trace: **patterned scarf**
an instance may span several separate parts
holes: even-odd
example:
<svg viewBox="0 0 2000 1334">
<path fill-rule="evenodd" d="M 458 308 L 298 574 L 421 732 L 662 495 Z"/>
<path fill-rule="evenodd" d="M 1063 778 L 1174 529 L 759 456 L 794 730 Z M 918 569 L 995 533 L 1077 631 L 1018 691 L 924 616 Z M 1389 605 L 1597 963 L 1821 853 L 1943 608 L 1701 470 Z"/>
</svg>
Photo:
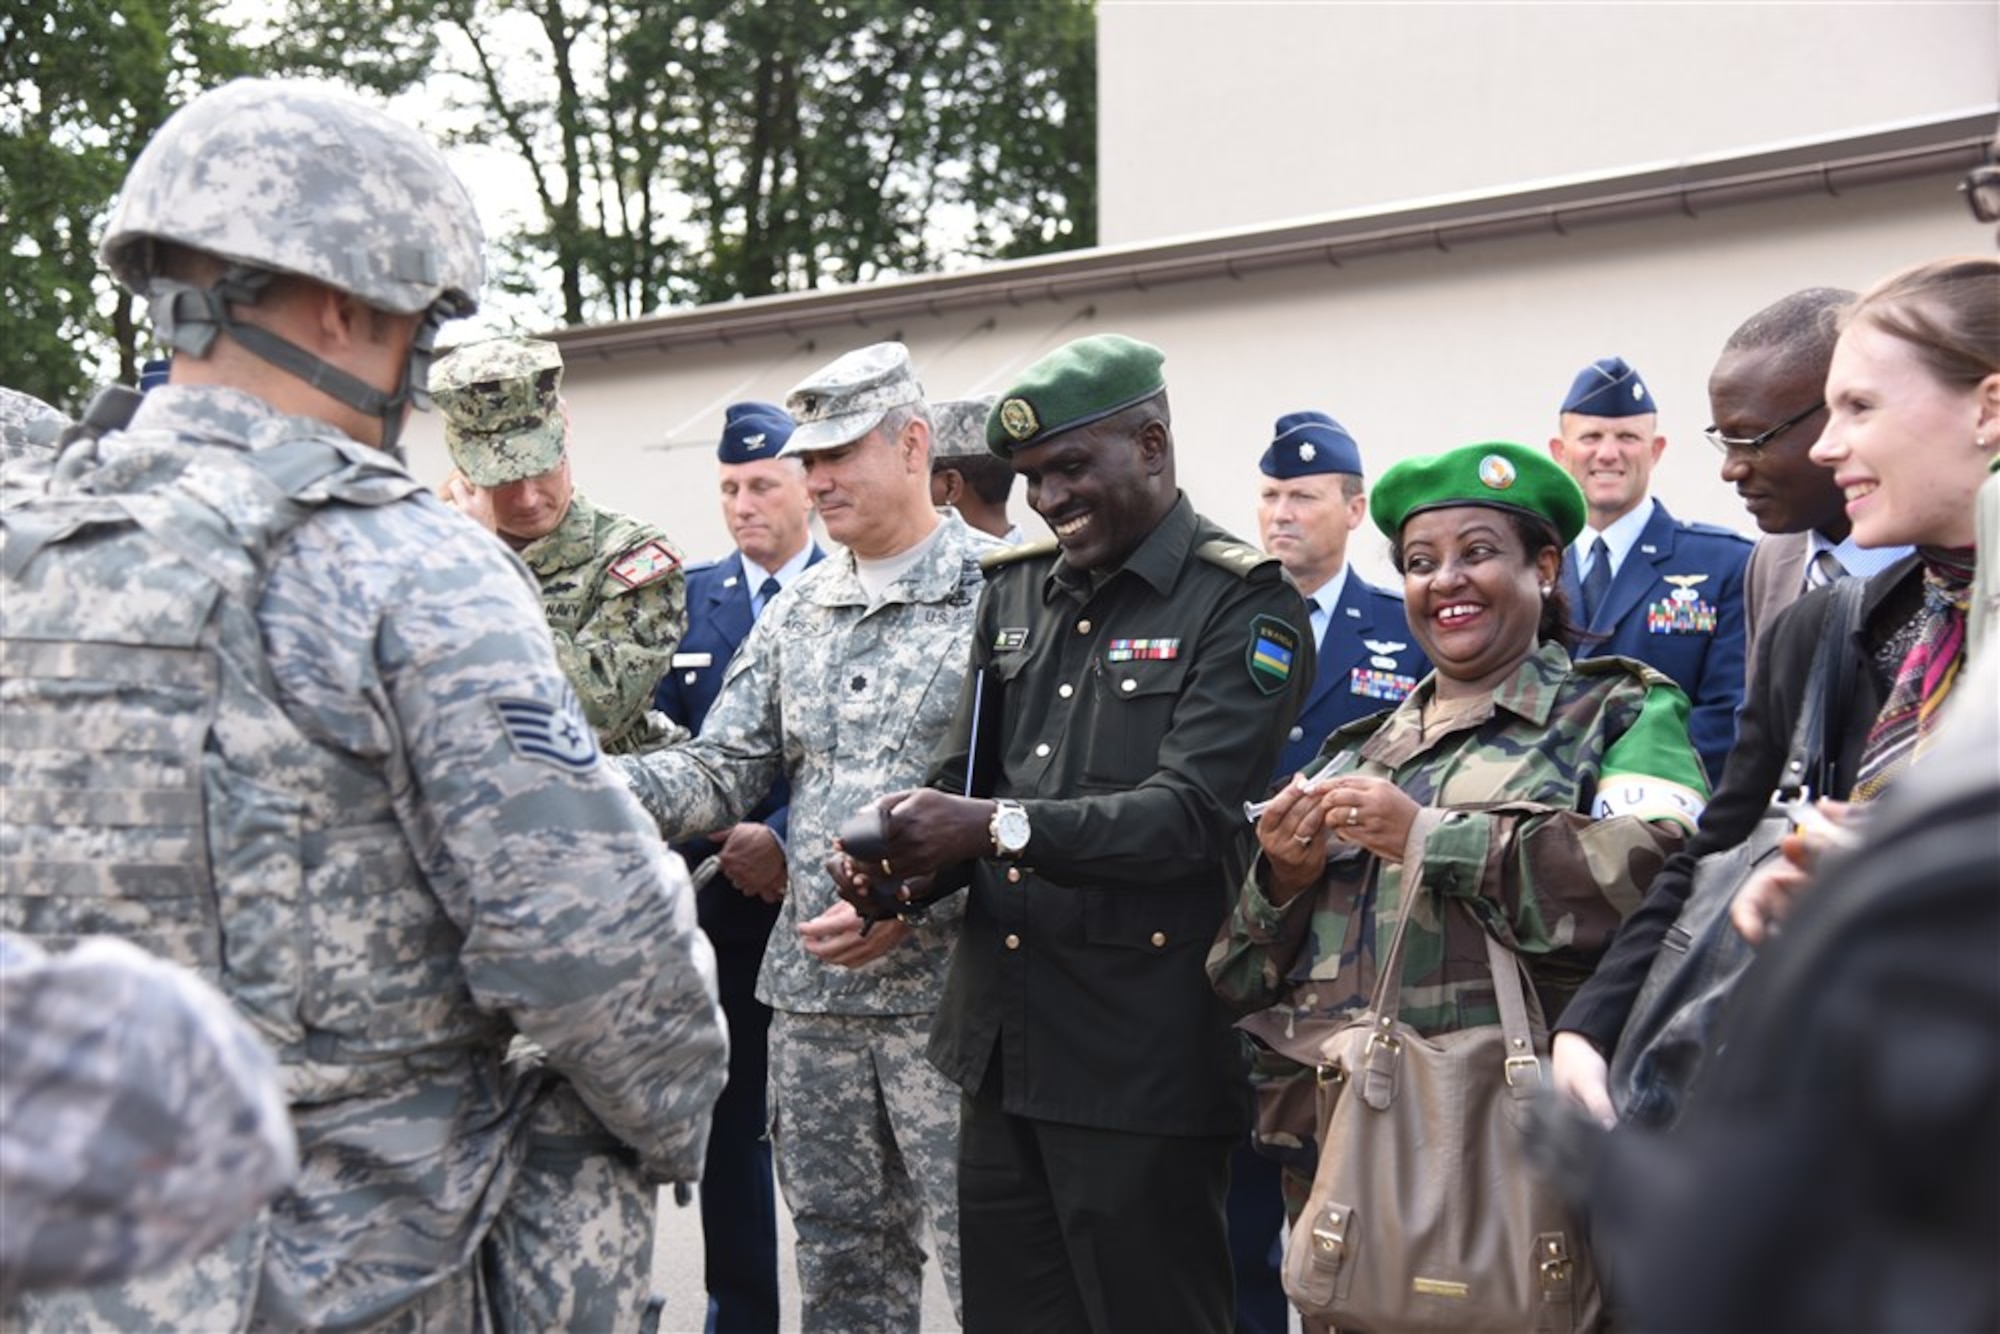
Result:
<svg viewBox="0 0 2000 1334">
<path fill-rule="evenodd" d="M 1871 801 L 1900 770 L 1930 746 L 1936 721 L 1963 664 L 1974 557 L 1973 548 L 1950 549 L 1925 547 L 1919 553 L 1923 561 L 1924 599 L 1916 621 L 1915 641 L 1899 667 L 1886 700 L 1866 740 L 1852 800 Z"/>
</svg>

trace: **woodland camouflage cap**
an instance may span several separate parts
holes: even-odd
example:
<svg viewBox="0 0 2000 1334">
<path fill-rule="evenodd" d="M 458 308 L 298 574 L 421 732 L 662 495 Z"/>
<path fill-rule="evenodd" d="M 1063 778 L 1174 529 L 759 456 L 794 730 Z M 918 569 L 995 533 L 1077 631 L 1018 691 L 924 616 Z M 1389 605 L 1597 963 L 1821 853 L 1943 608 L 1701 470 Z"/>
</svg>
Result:
<svg viewBox="0 0 2000 1334">
<path fill-rule="evenodd" d="M 198 96 L 166 121 L 132 166 L 110 220 L 99 255 L 122 284 L 143 296 L 152 273 L 149 239 L 170 241 L 261 269 L 301 275 L 354 295 L 375 308 L 399 314 L 418 314 L 443 297 L 452 315 L 472 313 L 484 278 L 483 236 L 472 200 L 436 148 L 420 132 L 358 101 L 314 84 L 282 80 L 238 80 Z"/>
<path fill-rule="evenodd" d="M 549 341 L 520 338 L 498 338 L 464 345 L 439 360 L 430 371 L 430 394 L 445 418 L 445 440 L 456 467 L 478 486 L 493 487 L 546 473 L 561 461 L 566 433 L 559 396 L 563 365 L 559 349 Z"/>
</svg>

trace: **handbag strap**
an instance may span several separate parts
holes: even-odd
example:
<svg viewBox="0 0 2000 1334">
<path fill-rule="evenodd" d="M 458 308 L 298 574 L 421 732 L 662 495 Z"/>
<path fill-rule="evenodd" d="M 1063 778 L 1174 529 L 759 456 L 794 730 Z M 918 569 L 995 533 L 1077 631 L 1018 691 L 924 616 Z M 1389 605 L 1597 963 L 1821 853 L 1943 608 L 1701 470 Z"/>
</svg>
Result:
<svg viewBox="0 0 2000 1334">
<path fill-rule="evenodd" d="M 1801 709 L 1794 728 L 1790 747 L 1777 792 L 1786 799 L 1796 798 L 1802 790 L 1811 788 L 1817 796 L 1828 796 L 1837 761 L 1828 748 L 1827 737 L 1839 735 L 1840 729 L 1832 724 L 1832 712 L 1845 706 L 1853 676 L 1853 655 L 1847 648 L 1860 620 L 1862 600 L 1868 581 L 1851 575 L 1834 582 L 1830 606 L 1812 662 Z"/>
<path fill-rule="evenodd" d="M 1374 1026 L 1362 1065 L 1361 1092 L 1372 1107 L 1386 1107 L 1393 1097 L 1394 1077 L 1401 1040 L 1396 1031 L 1399 1018 L 1403 948 L 1415 905 L 1426 891 L 1421 850 L 1428 836 L 1446 814 L 1441 809 L 1426 807 L 1419 810 L 1406 843 L 1403 883 L 1395 928 L 1387 951 L 1379 955 L 1378 976 L 1371 1006 Z M 1534 1097 L 1541 1083 L 1542 1071 L 1536 1039 L 1541 1026 L 1539 1011 L 1530 1012 L 1523 983 L 1523 965 L 1518 955 L 1489 932 L 1468 903 L 1459 904 L 1484 941 L 1506 1048 L 1505 1075 L 1510 1094 L 1519 1101 Z"/>
</svg>

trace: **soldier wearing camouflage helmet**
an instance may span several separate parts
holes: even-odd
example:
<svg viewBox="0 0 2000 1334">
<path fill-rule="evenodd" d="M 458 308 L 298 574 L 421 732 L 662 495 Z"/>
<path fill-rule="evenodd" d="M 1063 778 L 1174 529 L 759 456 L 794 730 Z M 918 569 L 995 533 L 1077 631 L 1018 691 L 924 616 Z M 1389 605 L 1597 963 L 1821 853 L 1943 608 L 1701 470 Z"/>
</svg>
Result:
<svg viewBox="0 0 2000 1334">
<path fill-rule="evenodd" d="M 725 1057 L 709 948 L 697 933 L 686 875 L 608 769 L 553 651 L 526 571 L 384 453 L 423 394 L 431 337 L 442 319 L 471 312 L 483 277 L 480 230 L 470 200 L 434 147 L 410 127 L 322 86 L 241 80 L 197 97 L 168 121 L 131 168 L 102 249 L 119 280 L 148 299 L 161 339 L 176 350 L 170 382 L 147 395 L 126 427 L 71 447 L 48 490 L 0 511 L 0 627 L 7 801 L 0 805 L 0 927 L 58 939 L 95 931 L 131 939 L 215 982 L 277 1054 L 299 1147 L 299 1181 L 259 1222 L 192 1264 L 119 1286 L 47 1299 L 85 1308 L 40 1317 L 102 1327 L 468 1329 L 565 1323 L 539 1296 L 612 1284 L 561 1232 L 543 1234 L 559 1281 L 509 1271 L 518 1248 L 488 1249 L 513 1207 L 528 1122 L 554 1069 L 630 1151 L 630 1170 L 664 1182 L 696 1175 Z M 542 1063 L 508 1062 L 517 1035 L 536 1044 Z"/>
<path fill-rule="evenodd" d="M 984 554 L 1000 544 L 929 504 L 929 413 L 903 344 L 883 342 L 842 356 L 798 384 L 785 405 L 797 423 L 780 457 L 798 457 L 828 535 L 846 547 L 803 573 L 780 593 L 737 648 L 699 738 L 620 764 L 669 838 L 727 828 L 747 815 L 781 775 L 790 781 L 787 890 L 761 969 L 757 997 L 774 1009 L 769 1038 L 771 1137 L 782 1189 L 794 1217 L 804 1327 L 824 1331 L 915 1329 L 921 1310 L 923 1218 L 928 1215 L 947 1286 L 958 1304 L 956 1094 L 923 1056 L 927 1032 L 958 927 L 958 909 L 865 925 L 837 894 L 821 863 L 838 828 L 876 794 L 921 778 L 933 743 L 945 732 L 958 697 Z"/>
<path fill-rule="evenodd" d="M 662 728 L 648 717 L 648 703 L 686 628 L 686 592 L 680 554 L 658 528 L 591 503 L 572 483 L 566 411 L 560 395 L 563 360 L 554 343 L 526 338 L 499 338 L 466 345 L 441 358 L 431 372 L 431 391 L 445 419 L 445 441 L 457 470 L 441 491 L 448 503 L 500 537 L 520 555 L 541 584 L 543 605 L 560 661 L 607 753 L 632 753 L 659 743 Z"/>
<path fill-rule="evenodd" d="M 985 444 L 984 427 L 997 396 L 942 401 L 932 406 L 935 429 L 931 466 L 931 495 L 934 506 L 954 508 L 969 525 L 1014 546 L 1025 542 L 1025 532 L 1009 518 L 1008 506 L 1015 475 L 1009 463 L 990 454 Z"/>
</svg>

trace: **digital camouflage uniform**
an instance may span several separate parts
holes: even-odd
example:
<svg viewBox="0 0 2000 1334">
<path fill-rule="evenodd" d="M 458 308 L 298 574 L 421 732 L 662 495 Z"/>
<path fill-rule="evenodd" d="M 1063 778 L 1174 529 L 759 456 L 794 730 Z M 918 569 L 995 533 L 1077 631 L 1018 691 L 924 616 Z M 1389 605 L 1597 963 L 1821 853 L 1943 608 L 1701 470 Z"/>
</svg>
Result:
<svg viewBox="0 0 2000 1334">
<path fill-rule="evenodd" d="M 58 439 L 70 424 L 70 418 L 33 396 L 0 386 L 0 463 L 20 458 L 49 457 L 53 455 Z"/>
<path fill-rule="evenodd" d="M 91 938 L 64 955 L 50 956 L 24 938 L 0 931 L 0 1169 L 0 1306 L 22 1289 L 99 1284 L 176 1262 L 219 1242 L 288 1184 L 297 1170 L 296 1149 L 273 1059 L 224 998 L 191 973 L 115 939 Z"/>
<path fill-rule="evenodd" d="M 558 661 L 577 692 L 607 754 L 633 753 L 652 748 L 665 740 L 662 726 L 646 716 L 655 687 L 668 668 L 686 625 L 686 591 L 680 556 L 660 530 L 616 512 L 597 508 L 578 490 L 558 527 L 519 552 L 540 583 L 545 615 L 555 640 Z"/>
<path fill-rule="evenodd" d="M 478 1252 L 513 1182 L 541 1073 L 503 1060 L 513 1034 L 529 1038 L 657 1180 L 695 1177 L 725 1057 L 708 946 L 697 931 L 686 878 L 602 762 L 540 626 L 532 587 L 518 565 L 381 455 L 233 389 L 157 389 L 69 489 L 0 513 L 9 725 L 5 925 L 57 938 L 88 930 L 124 933 L 213 976 L 278 1052 L 299 1140 L 301 1176 L 260 1229 L 168 1276 L 97 1294 L 94 1318 L 118 1329 L 254 1318 L 259 1326 L 475 1328 L 489 1318 Z M 228 586 L 257 589 L 253 619 L 228 592 L 196 655 L 224 665 L 214 731 L 177 732 L 209 813 L 213 868 L 173 822 L 196 819 L 172 793 L 183 777 L 119 757 L 119 715 L 61 681 L 119 668 L 158 673 L 155 625 L 186 626 L 213 570 L 251 559 L 262 565 Z M 43 519 L 127 512 L 198 545 L 200 564 L 163 559 L 158 545 L 71 535 Z M 290 457 L 302 445 L 342 462 L 298 491 L 291 515 L 251 456 Z M 148 822 L 127 832 L 118 808 L 67 786 L 78 775 L 123 774 Z M 16 570 L 17 543 L 47 540 Z M 225 530 L 249 544 L 235 551 L 209 537 Z"/>
<path fill-rule="evenodd" d="M 798 1232 L 798 1257 L 805 1328 L 832 1331 L 916 1329 L 921 1299 L 920 1213 L 927 1207 L 947 1282 L 956 1297 L 956 1091 L 925 1061 L 924 1046 L 958 925 L 956 904 L 932 913 L 891 953 L 859 969 L 824 966 L 801 945 L 797 927 L 834 905 L 838 896 L 821 863 L 841 822 L 886 792 L 917 786 L 957 703 L 981 576 L 978 558 L 1000 545 L 947 513 L 919 562 L 870 605 L 851 552 L 837 552 L 805 572 L 769 605 L 731 659 L 724 685 L 696 740 L 620 764 L 669 839 L 727 827 L 746 817 L 780 774 L 791 781 L 788 891 L 762 967 L 757 996 L 776 1011 L 770 1037 L 772 1132 L 781 1180 Z"/>
<path fill-rule="evenodd" d="M 652 694 L 686 628 L 686 600 L 681 555 L 658 528 L 591 504 L 580 491 L 573 491 L 564 517 L 554 530 L 518 549 L 540 584 L 547 621 L 556 642 L 557 655 L 607 753 L 634 753 L 662 743 L 666 734 L 646 713 Z M 555 345 L 535 339 L 501 338 L 464 345 L 440 360 L 432 370 L 431 391 L 446 421 L 446 442 L 455 465 L 476 486 L 492 488 L 548 473 L 563 461 L 568 433 L 559 395 L 563 365 Z"/>
<path fill-rule="evenodd" d="M 1662 673 L 1622 658 L 1573 663 L 1559 645 L 1544 644 L 1474 713 L 1425 737 L 1421 711 L 1437 686 L 1434 672 L 1391 715 L 1353 723 L 1330 736 L 1320 755 L 1358 750 L 1354 773 L 1390 779 L 1420 805 L 1447 811 L 1418 849 L 1431 900 L 1416 907 L 1406 941 L 1401 1017 L 1423 1033 L 1445 1032 L 1499 1022 L 1483 943 L 1467 913 L 1439 914 L 1444 899 L 1465 903 L 1502 942 L 1524 955 L 1549 1019 L 1589 972 L 1623 917 L 1638 905 L 1650 880 L 1693 828 L 1707 791 L 1698 758 L 1687 740 L 1687 699 Z M 1320 884 L 1278 909 L 1264 896 L 1261 855 L 1208 959 L 1211 981 L 1254 1040 L 1260 1146 L 1284 1164 L 1288 1214 L 1297 1217 L 1315 1165 L 1313 1073 L 1322 1042 L 1373 997 L 1378 936 L 1395 923 L 1405 869 L 1338 842 Z"/>
</svg>

